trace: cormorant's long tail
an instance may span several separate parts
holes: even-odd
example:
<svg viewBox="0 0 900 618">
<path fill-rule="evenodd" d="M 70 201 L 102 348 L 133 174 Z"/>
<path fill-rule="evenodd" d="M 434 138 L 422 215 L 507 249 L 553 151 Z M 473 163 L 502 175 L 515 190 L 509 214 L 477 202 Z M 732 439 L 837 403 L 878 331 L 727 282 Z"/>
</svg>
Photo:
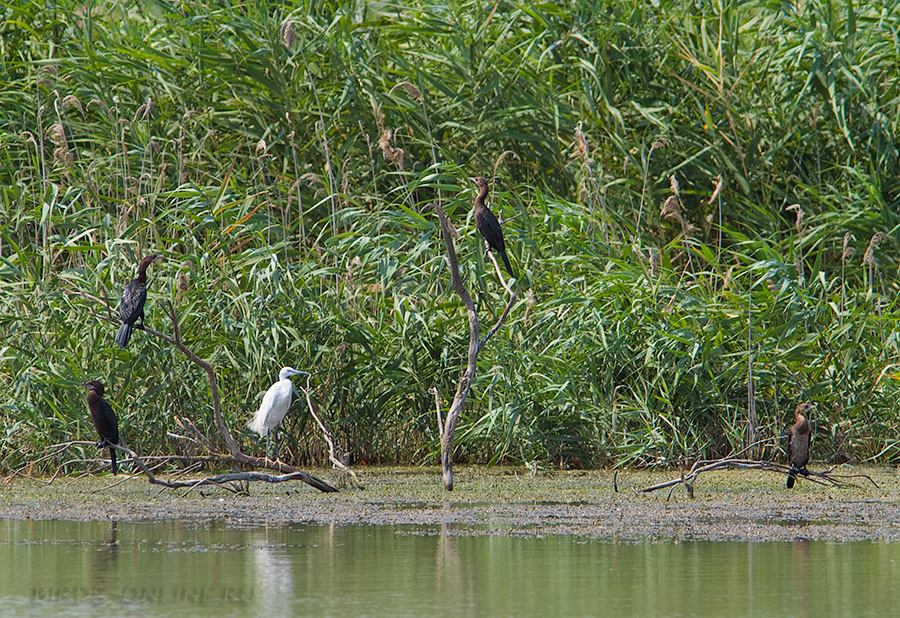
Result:
<svg viewBox="0 0 900 618">
<path fill-rule="evenodd" d="M 515 277 L 515 275 L 512 268 L 506 252 L 505 250 L 501 251 L 501 256 L 505 267 L 511 277 Z"/>
<path fill-rule="evenodd" d="M 116 449 L 110 446 L 109 450 L 111 462 L 111 467 L 113 475 L 117 475 L 117 462 Z"/>
<path fill-rule="evenodd" d="M 786 483 L 787 488 L 790 489 L 794 487 L 797 470 L 792 466 L 790 472 L 789 470 L 788 477 Z"/>
<path fill-rule="evenodd" d="M 123 323 L 117 333 L 115 340 L 118 345 L 121 349 L 125 348 L 129 342 L 132 331 L 132 325 L 127 323 Z"/>
</svg>

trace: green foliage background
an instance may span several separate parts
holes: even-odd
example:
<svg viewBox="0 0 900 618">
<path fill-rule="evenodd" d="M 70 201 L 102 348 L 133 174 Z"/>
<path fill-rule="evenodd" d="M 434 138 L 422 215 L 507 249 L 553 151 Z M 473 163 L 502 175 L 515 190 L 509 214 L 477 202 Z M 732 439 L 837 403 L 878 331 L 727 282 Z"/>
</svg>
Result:
<svg viewBox="0 0 900 618">
<path fill-rule="evenodd" d="M 900 8 L 893 2 L 643 1 L 496 2 L 72 2 L 7 2 L 0 11 L 0 382 L 3 386 L 0 466 L 15 469 L 49 444 L 92 436 L 79 382 L 95 376 L 105 382 L 128 444 L 147 454 L 206 452 L 200 434 L 214 435 L 206 376 L 161 342 L 138 331 L 124 352 L 114 346 L 115 326 L 98 318 L 132 277 L 140 255 L 161 252 L 168 261 L 152 266 L 147 325 L 171 333 L 162 301 L 174 302 L 186 344 L 218 367 L 226 421 L 250 451 L 260 448 L 245 423 L 283 364 L 314 371 L 315 397 L 354 463 L 435 461 L 437 430 L 432 386 L 449 402 L 463 366 L 468 339 L 464 310 L 452 291 L 432 202 L 440 201 L 458 226 L 461 265 L 486 325 L 506 301 L 470 219 L 473 174 L 493 178 L 492 207 L 501 214 L 523 301 L 480 357 L 479 374 L 458 432 L 461 460 L 531 462 L 565 466 L 665 462 L 681 457 L 722 455 L 748 442 L 750 376 L 758 438 L 779 436 L 799 400 L 816 402 L 814 457 L 832 461 L 898 458 L 898 141 L 900 110 Z M 294 405 L 281 455 L 296 463 L 323 463 L 322 445 L 301 405 Z"/>
</svg>

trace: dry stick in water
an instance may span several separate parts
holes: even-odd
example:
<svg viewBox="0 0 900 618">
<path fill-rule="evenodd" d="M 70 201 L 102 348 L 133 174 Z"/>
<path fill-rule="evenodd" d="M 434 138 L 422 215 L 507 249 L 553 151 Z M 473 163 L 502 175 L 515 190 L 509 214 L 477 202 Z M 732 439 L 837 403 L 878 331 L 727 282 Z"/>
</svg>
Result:
<svg viewBox="0 0 900 618">
<path fill-rule="evenodd" d="M 504 322 L 517 298 L 517 293 L 511 290 L 503 277 L 496 260 L 491 251 L 491 257 L 503 286 L 511 296 L 508 303 L 497 322 L 483 339 L 479 341 L 479 325 L 474 303 L 463 283 L 459 273 L 458 261 L 453 243 L 454 233 L 452 226 L 440 205 L 436 203 L 434 207 L 438 215 L 450 269 L 452 287 L 460 298 L 467 311 L 470 334 L 467 367 L 459 381 L 457 390 L 441 431 L 441 459 L 443 480 L 446 491 L 452 491 L 453 485 L 452 454 L 455 431 L 458 419 L 476 374 L 478 353 Z"/>
</svg>

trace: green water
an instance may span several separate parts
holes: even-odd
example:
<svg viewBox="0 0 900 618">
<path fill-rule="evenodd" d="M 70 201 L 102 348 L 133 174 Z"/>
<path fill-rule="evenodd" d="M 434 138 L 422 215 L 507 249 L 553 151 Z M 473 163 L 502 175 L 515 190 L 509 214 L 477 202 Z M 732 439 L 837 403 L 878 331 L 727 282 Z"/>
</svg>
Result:
<svg viewBox="0 0 900 618">
<path fill-rule="evenodd" d="M 335 526 L 286 525 L 268 528 L 241 528 L 222 522 L 110 522 L 0 521 L 0 615 L 7 616 L 313 616 L 883 616 L 900 611 L 900 545 L 865 543 L 740 543 L 622 544 L 569 536 L 529 538 L 502 536 L 460 536 L 435 527 Z"/>
</svg>

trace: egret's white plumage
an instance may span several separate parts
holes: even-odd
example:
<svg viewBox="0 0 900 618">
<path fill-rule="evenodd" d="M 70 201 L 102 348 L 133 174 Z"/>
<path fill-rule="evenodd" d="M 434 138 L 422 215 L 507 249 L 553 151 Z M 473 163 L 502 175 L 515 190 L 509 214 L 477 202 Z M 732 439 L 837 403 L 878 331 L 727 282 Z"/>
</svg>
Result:
<svg viewBox="0 0 900 618">
<path fill-rule="evenodd" d="M 278 426 L 285 416 L 292 402 L 293 387 L 290 377 L 297 375 L 308 375 L 308 373 L 295 370 L 291 367 L 283 367 L 279 374 L 279 380 L 270 387 L 265 394 L 258 410 L 248 425 L 251 430 L 267 438 L 267 456 L 268 454 L 268 442 L 270 431 Z"/>
</svg>

